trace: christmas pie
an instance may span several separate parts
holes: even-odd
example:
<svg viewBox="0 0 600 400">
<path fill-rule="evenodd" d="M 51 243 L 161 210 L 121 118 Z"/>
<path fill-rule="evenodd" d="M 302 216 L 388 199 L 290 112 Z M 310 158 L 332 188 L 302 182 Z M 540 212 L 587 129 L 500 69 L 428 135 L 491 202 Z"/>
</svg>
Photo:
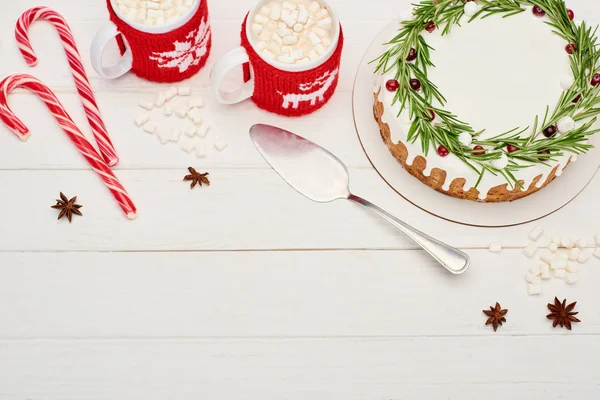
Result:
<svg viewBox="0 0 600 400">
<path fill-rule="evenodd" d="M 377 80 L 374 90 L 374 115 L 380 128 L 381 136 L 391 153 L 408 172 L 433 189 L 454 197 L 486 202 L 513 201 L 540 190 L 559 176 L 567 166 L 590 149 L 589 136 L 596 133 L 600 99 L 600 53 L 594 28 L 576 20 L 562 0 L 544 0 L 545 7 L 533 6 L 529 0 L 499 0 L 492 2 L 453 0 L 425 0 L 415 6 L 410 17 L 401 20 L 397 33 L 385 46 L 384 53 L 374 61 Z"/>
</svg>

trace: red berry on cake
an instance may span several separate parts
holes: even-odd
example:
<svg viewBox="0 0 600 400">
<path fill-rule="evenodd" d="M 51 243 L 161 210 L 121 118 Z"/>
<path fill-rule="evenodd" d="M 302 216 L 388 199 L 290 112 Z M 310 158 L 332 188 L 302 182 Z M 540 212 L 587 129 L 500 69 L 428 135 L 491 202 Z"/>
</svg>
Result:
<svg viewBox="0 0 600 400">
<path fill-rule="evenodd" d="M 420 90 L 421 86 L 421 84 L 419 80 L 414 78 L 410 80 L 410 85 L 412 89 L 416 91 Z"/>
<path fill-rule="evenodd" d="M 428 110 L 429 114 L 429 122 L 432 122 L 435 118 L 436 115 L 435 112 L 431 109 Z"/>
<path fill-rule="evenodd" d="M 481 156 L 486 154 L 485 150 L 484 150 L 483 146 L 479 145 L 477 145 L 472 149 L 474 150 L 472 154 L 475 156 Z"/>
<path fill-rule="evenodd" d="M 551 125 L 549 126 L 543 130 L 543 133 L 545 137 L 549 138 L 555 135 L 557 131 L 557 126 L 555 125 Z"/>
<path fill-rule="evenodd" d="M 570 20 L 573 20 L 574 18 L 574 14 L 573 10 L 569 9 L 567 9 L 567 13 Z"/>
<path fill-rule="evenodd" d="M 436 25 L 434 21 L 430 21 L 426 27 L 425 28 L 427 31 L 431 33 L 432 32 L 436 29 Z"/>
<path fill-rule="evenodd" d="M 581 94 L 577 95 L 573 100 L 572 103 L 578 103 L 581 99 L 582 95 Z"/>
<path fill-rule="evenodd" d="M 519 148 L 513 145 L 508 144 L 507 149 L 508 153 L 512 153 L 516 151 L 521 150 Z"/>
<path fill-rule="evenodd" d="M 444 157 L 446 157 L 448 154 L 449 156 L 449 151 L 445 146 L 441 145 L 440 145 L 437 150 L 439 156 Z"/>
<path fill-rule="evenodd" d="M 540 150 L 538 153 L 539 155 L 546 154 L 551 154 L 550 150 L 546 150 L 548 149 L 544 150 Z M 548 161 L 548 158 L 544 158 L 546 157 L 542 158 L 539 158 L 539 160 L 543 162 Z"/>
<path fill-rule="evenodd" d="M 600 85 L 600 73 L 596 73 L 593 77 L 591 81 L 591 85 L 594 86 Z"/>
<path fill-rule="evenodd" d="M 398 90 L 399 86 L 400 86 L 398 81 L 394 79 L 393 79 L 386 81 L 386 89 L 391 92 L 394 92 Z"/>
<path fill-rule="evenodd" d="M 407 57 L 406 60 L 408 62 L 414 61 L 417 57 L 417 53 L 415 49 L 413 48 L 411 48 Z"/>
<path fill-rule="evenodd" d="M 565 48 L 566 52 L 570 55 L 576 52 L 577 51 L 577 47 L 576 44 L 572 43 L 574 44 L 568 44 Z"/>
<path fill-rule="evenodd" d="M 546 13 L 545 12 L 542 8 L 538 6 L 534 6 L 532 10 L 533 14 L 539 17 L 541 17 L 545 16 Z"/>
</svg>

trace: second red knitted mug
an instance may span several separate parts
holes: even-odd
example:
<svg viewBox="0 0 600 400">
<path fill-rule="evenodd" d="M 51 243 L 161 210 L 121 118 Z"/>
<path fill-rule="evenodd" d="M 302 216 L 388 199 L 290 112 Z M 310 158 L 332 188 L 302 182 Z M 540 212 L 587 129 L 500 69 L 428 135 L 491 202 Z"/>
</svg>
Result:
<svg viewBox="0 0 600 400">
<path fill-rule="evenodd" d="M 208 11 L 207 0 L 194 0 L 187 13 L 161 24 L 156 24 L 152 18 L 136 19 L 124 14 L 114 0 L 106 0 L 111 22 L 99 31 L 92 44 L 91 53 L 92 65 L 99 75 L 108 79 L 114 79 L 129 71 L 142 78 L 157 82 L 175 82 L 191 77 L 205 65 L 211 49 L 211 34 Z M 103 65 L 102 58 L 106 45 L 116 37 L 122 56 L 116 65 L 107 67 Z"/>
<path fill-rule="evenodd" d="M 266 2 L 262 2 L 248 14 L 242 25 L 240 47 L 229 52 L 216 63 L 211 72 L 211 86 L 218 100 L 225 104 L 234 104 L 250 98 L 259 108 L 285 116 L 299 116 L 309 114 L 321 108 L 333 95 L 338 83 L 343 42 L 343 34 L 339 20 L 333 11 L 324 1 L 320 0 L 319 3 L 328 10 L 332 20 L 333 40 L 328 50 L 308 62 L 293 64 L 280 62 L 276 59 L 266 57 L 263 51 L 258 50 L 258 43 L 252 32 L 252 22 Z M 244 84 L 233 91 L 226 92 L 223 88 L 225 79 L 233 69 L 243 67 Z"/>
</svg>

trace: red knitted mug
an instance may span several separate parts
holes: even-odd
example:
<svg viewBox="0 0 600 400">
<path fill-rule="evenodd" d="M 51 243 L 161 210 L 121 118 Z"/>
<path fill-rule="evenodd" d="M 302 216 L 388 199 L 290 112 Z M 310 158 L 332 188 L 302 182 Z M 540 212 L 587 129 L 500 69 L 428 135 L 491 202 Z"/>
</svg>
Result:
<svg viewBox="0 0 600 400">
<path fill-rule="evenodd" d="M 233 50 L 225 55 L 216 63 L 211 72 L 211 86 L 218 100 L 225 104 L 234 104 L 250 98 L 259 108 L 285 116 L 299 116 L 309 114 L 321 108 L 331 97 L 335 91 L 338 82 L 343 44 L 343 34 L 339 20 L 331 8 L 323 1 L 318 1 L 328 9 L 334 20 L 334 39 L 328 51 L 317 60 L 303 64 L 286 64 L 264 58 L 257 50 L 252 38 L 250 24 L 261 4 L 254 8 L 247 16 L 242 25 L 241 36 L 241 47 Z M 226 77 L 233 69 L 243 67 L 244 85 L 231 92 L 224 91 L 222 87 Z"/>
<path fill-rule="evenodd" d="M 92 65 L 99 75 L 108 79 L 113 79 L 121 76 L 129 71 L 140 77 L 151 81 L 162 82 L 174 82 L 186 79 L 197 73 L 205 64 L 211 50 L 211 34 L 207 2 L 206 0 L 196 0 L 190 9 L 189 13 L 173 22 L 162 25 L 144 25 L 127 19 L 116 6 L 114 0 L 107 0 L 107 5 L 110 17 L 110 24 L 101 29 L 93 40 L 91 51 L 91 57 Z M 116 37 L 122 57 L 115 65 L 108 67 L 102 66 L 102 58 L 106 45 Z"/>
</svg>

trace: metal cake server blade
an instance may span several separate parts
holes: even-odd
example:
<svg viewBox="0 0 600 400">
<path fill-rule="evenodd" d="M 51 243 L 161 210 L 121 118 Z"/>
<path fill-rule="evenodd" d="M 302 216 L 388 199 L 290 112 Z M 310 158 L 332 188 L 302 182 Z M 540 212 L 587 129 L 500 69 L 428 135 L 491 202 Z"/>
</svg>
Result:
<svg viewBox="0 0 600 400">
<path fill-rule="evenodd" d="M 334 155 L 320 146 L 300 136 L 277 127 L 258 123 L 250 128 L 250 136 L 258 151 L 277 173 L 293 188 L 310 199 L 317 202 L 329 202 L 340 199 L 345 199 L 353 201 L 364 206 L 399 229 L 427 252 L 449 271 L 454 274 L 460 274 L 466 271 L 470 264 L 470 258 L 463 252 L 425 234 L 401 221 L 385 211 L 364 199 L 350 193 L 349 188 L 349 176 L 346 166 Z"/>
</svg>

